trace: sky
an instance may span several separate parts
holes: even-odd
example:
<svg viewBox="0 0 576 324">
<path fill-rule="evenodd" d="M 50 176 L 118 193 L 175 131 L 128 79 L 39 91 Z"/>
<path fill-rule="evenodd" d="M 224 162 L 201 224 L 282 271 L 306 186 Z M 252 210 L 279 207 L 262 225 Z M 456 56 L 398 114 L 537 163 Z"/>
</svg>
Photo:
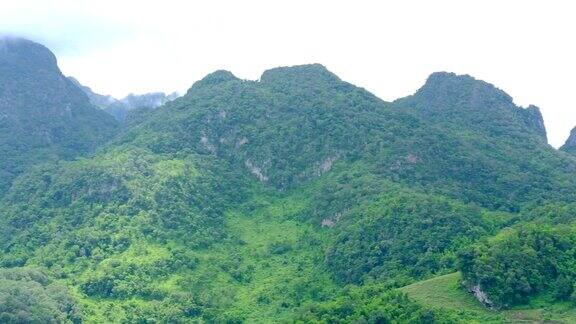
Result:
<svg viewBox="0 0 576 324">
<path fill-rule="evenodd" d="M 510 94 L 519 106 L 533 104 L 541 108 L 547 129 L 550 145 L 561 146 L 576 123 L 576 81 L 576 5 L 575 1 L 477 0 L 327 1 L 320 0 L 260 1 L 253 0 L 163 1 L 2 0 L 0 4 L 0 34 L 25 37 L 44 44 L 56 54 L 61 70 L 99 93 L 122 97 L 128 94 L 158 91 L 183 93 L 196 81 L 217 69 L 225 69 L 244 79 L 258 80 L 263 71 L 275 67 L 319 62 L 344 80 L 367 89 L 388 102 L 414 93 L 433 71 L 446 71 L 471 75 L 495 85 Z"/>
</svg>

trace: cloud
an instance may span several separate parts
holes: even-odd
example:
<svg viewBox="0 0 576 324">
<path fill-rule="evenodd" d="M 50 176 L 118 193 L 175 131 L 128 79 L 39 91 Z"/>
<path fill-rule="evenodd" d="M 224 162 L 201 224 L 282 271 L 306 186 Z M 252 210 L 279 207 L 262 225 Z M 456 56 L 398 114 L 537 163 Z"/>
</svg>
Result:
<svg viewBox="0 0 576 324">
<path fill-rule="evenodd" d="M 107 15 L 100 15 L 81 1 L 26 1 L 8 1 L 0 3 L 0 34 L 27 38 L 45 45 L 59 55 L 80 54 L 95 50 L 102 50 L 133 37 L 136 31 L 127 24 Z"/>
</svg>

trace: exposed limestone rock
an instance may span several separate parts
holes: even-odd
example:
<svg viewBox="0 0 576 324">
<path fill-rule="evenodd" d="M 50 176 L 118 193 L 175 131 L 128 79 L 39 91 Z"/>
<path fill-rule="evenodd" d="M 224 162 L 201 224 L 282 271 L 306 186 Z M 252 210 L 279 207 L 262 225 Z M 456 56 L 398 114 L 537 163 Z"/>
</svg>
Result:
<svg viewBox="0 0 576 324">
<path fill-rule="evenodd" d="M 264 175 L 260 167 L 255 166 L 250 160 L 246 160 L 245 163 L 245 165 L 253 175 L 254 175 L 262 182 L 266 182 L 268 181 L 268 177 Z"/>
<path fill-rule="evenodd" d="M 489 308 L 494 308 L 494 304 L 489 298 L 487 294 L 483 291 L 482 290 L 479 284 L 470 287 L 469 290 L 475 297 L 481 303 Z"/>
<path fill-rule="evenodd" d="M 250 141 L 245 137 L 242 138 L 237 142 L 236 147 L 238 148 L 248 143 Z"/>
<path fill-rule="evenodd" d="M 324 218 L 321 223 L 321 226 L 324 227 L 328 227 L 330 228 L 335 226 L 337 222 L 341 219 L 342 215 L 341 213 L 336 213 L 336 214 L 330 217 Z"/>
<path fill-rule="evenodd" d="M 337 159 L 336 156 L 331 156 L 329 157 L 328 157 L 321 162 L 315 170 L 316 175 L 319 176 L 331 170 L 333 164 L 336 160 Z"/>
<path fill-rule="evenodd" d="M 204 135 L 202 135 L 200 139 L 200 143 L 209 151 L 212 153 L 215 153 L 216 151 L 216 147 L 210 142 L 209 138 Z"/>
<path fill-rule="evenodd" d="M 411 153 L 409 153 L 406 157 L 406 161 L 408 161 L 410 163 L 414 164 L 418 162 L 419 160 L 419 158 L 415 155 Z"/>
</svg>

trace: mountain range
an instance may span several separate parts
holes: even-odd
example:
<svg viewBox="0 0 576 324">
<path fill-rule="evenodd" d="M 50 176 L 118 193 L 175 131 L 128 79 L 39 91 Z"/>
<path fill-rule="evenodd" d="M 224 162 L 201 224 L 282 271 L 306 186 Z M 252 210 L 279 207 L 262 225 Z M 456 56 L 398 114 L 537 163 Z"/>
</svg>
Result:
<svg viewBox="0 0 576 324">
<path fill-rule="evenodd" d="M 130 94 L 122 99 L 116 99 L 111 96 L 94 93 L 91 88 L 83 85 L 73 77 L 67 77 L 71 81 L 87 95 L 92 104 L 102 109 L 116 118 L 119 122 L 124 123 L 130 119 L 130 115 L 135 114 L 134 110 L 150 110 L 158 107 L 180 96 L 175 92 L 168 95 L 162 92 L 147 93 L 138 95 L 134 94 Z"/>
<path fill-rule="evenodd" d="M 389 102 L 344 81 L 319 64 L 274 68 L 263 73 L 258 81 L 242 80 L 225 70 L 215 71 L 193 84 L 184 96 L 153 94 L 118 99 L 99 95 L 59 71 L 54 55 L 41 45 L 20 38 L 0 41 L 0 293 L 0 322 L 162 322 L 434 323 L 509 322 L 524 319 L 570 323 L 576 319 L 576 236 L 574 204 L 576 197 L 576 132 L 559 151 L 548 144 L 542 115 L 536 106 L 518 107 L 507 93 L 472 76 L 435 72 L 414 95 Z"/>
</svg>

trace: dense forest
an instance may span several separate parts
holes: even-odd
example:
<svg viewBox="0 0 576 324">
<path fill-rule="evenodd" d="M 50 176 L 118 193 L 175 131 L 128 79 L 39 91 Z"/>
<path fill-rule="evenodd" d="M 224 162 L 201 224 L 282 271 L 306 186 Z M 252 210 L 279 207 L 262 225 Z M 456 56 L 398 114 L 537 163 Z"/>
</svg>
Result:
<svg viewBox="0 0 576 324">
<path fill-rule="evenodd" d="M 507 322 L 506 310 L 545 308 L 547 319 L 567 322 L 576 307 L 576 158 L 572 136 L 560 151 L 548 145 L 543 120 L 538 107 L 519 108 L 505 92 L 472 76 L 435 72 L 414 95 L 387 103 L 365 90 L 343 81 L 320 64 L 275 68 L 264 72 L 258 81 L 242 80 L 227 71 L 217 71 L 194 83 L 183 97 L 160 96 L 163 105 L 123 110 L 121 118 L 111 116 L 110 107 L 98 103 L 108 100 L 60 73 L 54 55 L 43 46 L 22 39 L 4 39 L 0 47 L 0 323 L 178 323 L 199 322 L 232 323 L 440 323 Z M 423 303 L 416 294 L 435 286 L 428 300 L 452 288 L 450 298 L 476 305 L 468 309 L 456 309 Z M 453 286 L 437 285 L 445 279 L 459 278 Z"/>
</svg>

